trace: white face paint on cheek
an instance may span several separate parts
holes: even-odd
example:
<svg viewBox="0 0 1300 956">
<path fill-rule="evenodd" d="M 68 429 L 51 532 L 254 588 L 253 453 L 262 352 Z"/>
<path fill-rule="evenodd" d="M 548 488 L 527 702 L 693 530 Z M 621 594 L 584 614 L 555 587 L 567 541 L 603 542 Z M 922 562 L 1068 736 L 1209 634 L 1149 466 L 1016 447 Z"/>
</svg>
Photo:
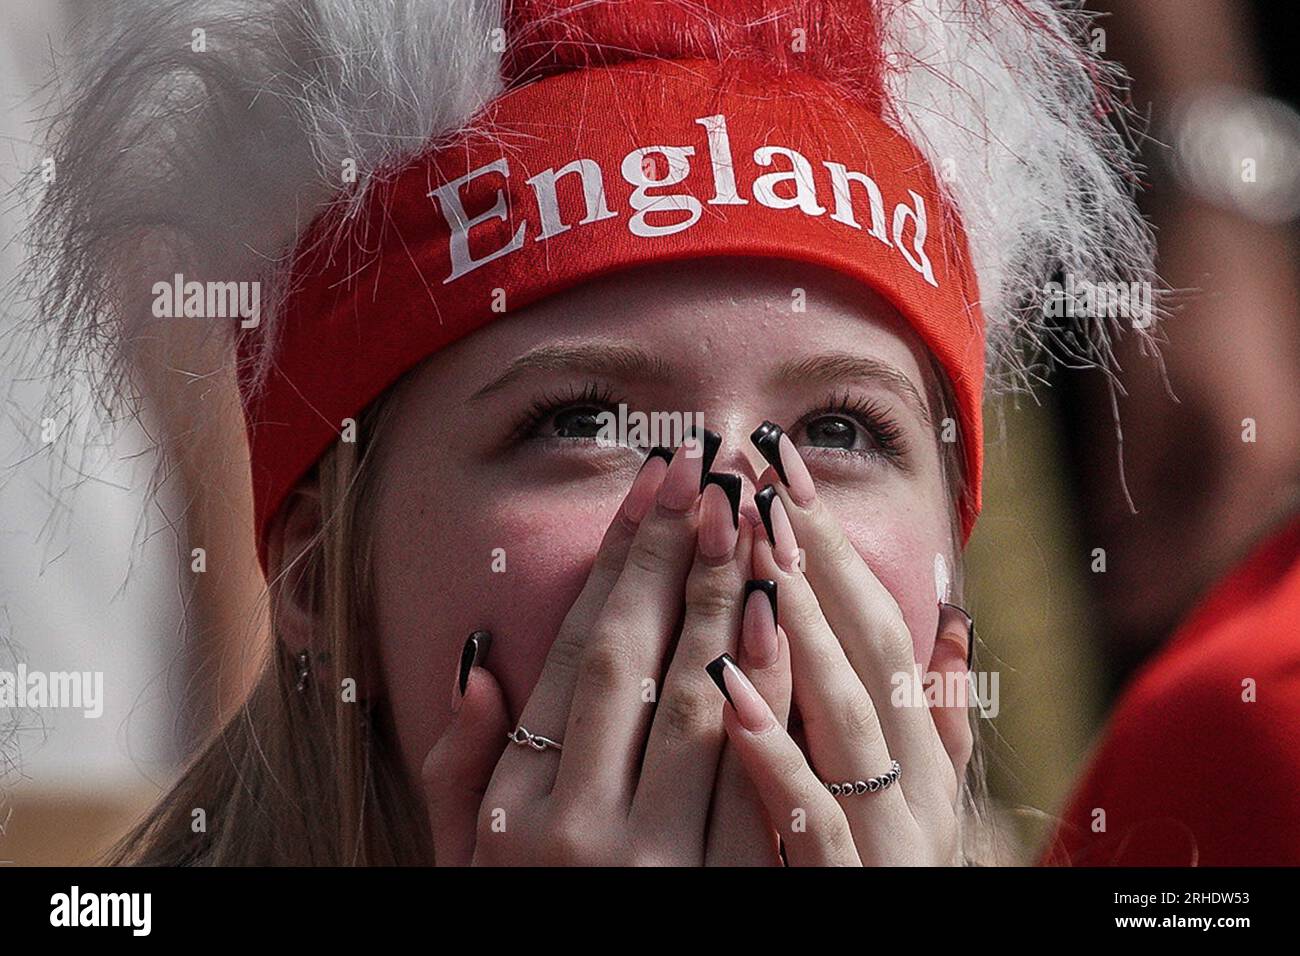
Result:
<svg viewBox="0 0 1300 956">
<path fill-rule="evenodd" d="M 946 560 L 942 554 L 935 554 L 934 571 L 935 587 L 937 603 L 949 603 L 951 592 L 951 580 Z"/>
</svg>

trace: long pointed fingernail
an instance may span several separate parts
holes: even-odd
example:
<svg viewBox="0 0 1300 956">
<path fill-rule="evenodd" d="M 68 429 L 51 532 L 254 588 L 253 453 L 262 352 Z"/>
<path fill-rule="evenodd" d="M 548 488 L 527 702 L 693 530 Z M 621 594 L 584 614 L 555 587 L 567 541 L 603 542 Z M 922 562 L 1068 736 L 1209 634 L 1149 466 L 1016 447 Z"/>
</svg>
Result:
<svg viewBox="0 0 1300 956">
<path fill-rule="evenodd" d="M 711 472 L 705 476 L 705 487 L 712 484 L 720 488 L 726 496 L 730 511 L 733 527 L 739 528 L 739 509 L 741 486 L 742 482 L 740 476 L 735 474 L 722 472 Z"/>
<path fill-rule="evenodd" d="M 784 433 L 780 426 L 773 422 L 765 420 L 750 436 L 751 442 L 769 464 L 773 467 L 784 484 L 789 484 L 785 470 L 781 461 L 779 445 L 780 439 Z"/>
<path fill-rule="evenodd" d="M 955 633 L 964 635 L 966 648 L 967 670 L 971 668 L 973 661 L 975 635 L 973 618 L 966 610 L 956 605 L 940 601 L 939 606 L 940 611 L 939 630 L 940 636 L 947 636 Z"/>
<path fill-rule="evenodd" d="M 735 712 L 741 723 L 751 733 L 761 732 L 767 728 L 772 720 L 770 709 L 749 680 L 743 673 L 730 655 L 725 653 L 706 666 L 706 670 Z"/>
<path fill-rule="evenodd" d="M 634 525 L 639 524 L 654 502 L 668 470 L 672 455 L 667 449 L 655 448 L 649 453 L 635 477 L 622 506 L 624 516 L 628 522 Z"/>
<path fill-rule="evenodd" d="M 704 465 L 701 454 L 688 443 L 684 443 L 674 454 L 665 478 L 659 490 L 658 501 L 661 506 L 669 511 L 680 512 L 686 511 L 703 490 L 705 476 Z"/>
<path fill-rule="evenodd" d="M 780 653 L 776 627 L 777 617 L 777 582 L 769 579 L 747 580 L 744 590 L 741 646 L 748 664 L 757 667 L 766 667 L 774 663 Z M 751 599 L 757 593 L 758 597 Z"/>
<path fill-rule="evenodd" d="M 721 442 L 720 435 L 706 428 L 694 428 L 687 433 L 685 442 L 690 443 L 688 450 L 689 453 L 702 459 L 702 474 L 700 488 L 701 493 L 720 448 Z"/>
<path fill-rule="evenodd" d="M 766 596 L 771 612 L 773 621 L 777 621 L 777 598 L 778 586 L 776 581 L 768 579 L 752 579 L 746 582 L 744 590 L 744 596 L 747 602 L 750 595 L 756 591 L 761 592 Z"/>
<path fill-rule="evenodd" d="M 815 496 L 815 486 L 806 465 L 790 439 L 776 423 L 766 421 L 751 434 L 751 441 L 763 457 L 774 469 L 789 492 L 792 500 L 802 507 L 811 504 Z"/>
<path fill-rule="evenodd" d="M 815 487 L 811 475 L 789 436 L 783 434 L 779 440 L 780 456 L 787 474 L 786 484 L 791 498 L 797 506 L 806 507 L 812 503 L 816 494 Z"/>
<path fill-rule="evenodd" d="M 701 499 L 700 522 L 697 540 L 700 553 L 706 557 L 716 559 L 724 558 L 732 553 L 737 541 L 739 525 L 739 503 L 742 479 L 737 475 L 726 473 L 711 473 L 706 477 L 705 490 Z M 711 493 L 710 487 L 718 489 Z"/>
<path fill-rule="evenodd" d="M 707 665 L 705 669 L 728 703 L 735 705 L 724 678 L 725 668 L 732 660 L 729 654 L 724 653 Z"/>
<path fill-rule="evenodd" d="M 477 630 L 470 635 L 464 644 L 461 655 L 457 682 L 453 696 L 453 711 L 458 710 L 467 688 L 471 671 L 474 667 L 483 665 L 491 645 L 491 634 L 484 630 Z"/>
<path fill-rule="evenodd" d="M 797 539 L 785 508 L 778 495 L 774 486 L 768 484 L 756 494 L 754 499 L 776 561 L 783 570 L 792 572 L 798 564 L 799 550 Z"/>
</svg>

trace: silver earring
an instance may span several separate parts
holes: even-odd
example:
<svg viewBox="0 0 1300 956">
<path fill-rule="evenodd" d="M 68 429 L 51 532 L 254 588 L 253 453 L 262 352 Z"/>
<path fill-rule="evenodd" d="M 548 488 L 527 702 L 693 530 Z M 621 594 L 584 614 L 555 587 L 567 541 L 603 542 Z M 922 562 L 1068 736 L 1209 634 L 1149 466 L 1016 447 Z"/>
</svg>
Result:
<svg viewBox="0 0 1300 956">
<path fill-rule="evenodd" d="M 297 679 L 295 690 L 299 693 L 304 693 L 307 686 L 310 674 L 310 656 L 308 651 L 304 650 L 295 655 Z"/>
</svg>

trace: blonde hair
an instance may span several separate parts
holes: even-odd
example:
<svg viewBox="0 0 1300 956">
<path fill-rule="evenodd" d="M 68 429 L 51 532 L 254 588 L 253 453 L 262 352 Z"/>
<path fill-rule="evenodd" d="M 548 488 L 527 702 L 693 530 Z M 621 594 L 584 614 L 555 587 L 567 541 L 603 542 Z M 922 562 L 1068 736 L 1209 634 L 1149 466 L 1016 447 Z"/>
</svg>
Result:
<svg viewBox="0 0 1300 956">
<path fill-rule="evenodd" d="M 346 701 L 338 686 L 309 678 L 301 690 L 297 658 L 278 638 L 246 703 L 184 771 L 166 797 L 105 857 L 108 864 L 177 865 L 412 865 L 431 863 L 433 856 L 422 799 L 400 768 L 390 731 L 364 701 Z M 321 529 L 300 555 L 278 573 L 271 589 L 273 634 L 278 590 L 305 584 L 304 605 L 315 609 L 319 633 L 310 652 L 313 660 L 335 675 L 356 675 L 357 686 L 364 685 L 366 663 L 362 641 L 371 619 L 371 502 L 382 473 L 371 464 L 400 383 L 359 417 L 356 443 L 337 442 L 319 461 L 314 475 L 320 497 Z M 993 844 L 977 711 L 971 708 L 973 751 L 961 792 L 961 861 L 972 864 L 990 861 Z M 953 537 L 953 594 L 961 595 L 963 578 L 959 506 L 967 481 L 960 440 L 938 443 Z M 933 359 L 925 385 L 938 421 L 952 417 L 953 396 L 945 376 Z M 203 810 L 204 828 L 195 827 L 198 810 Z"/>
<path fill-rule="evenodd" d="M 366 664 L 361 638 L 370 614 L 365 583 L 370 573 L 369 501 L 380 473 L 368 464 L 385 414 L 382 400 L 360 418 L 357 443 L 339 442 L 320 459 L 315 476 L 321 497 L 322 528 L 300 557 L 279 573 L 271 588 L 273 634 L 278 590 L 300 581 L 308 588 L 303 600 L 317 611 L 310 655 L 316 667 L 300 690 L 298 657 L 277 639 L 246 702 L 184 771 L 169 793 L 105 858 L 109 864 L 174 865 L 408 865 L 428 862 L 432 857 L 423 809 L 389 745 L 392 736 L 376 727 L 378 716 L 363 699 L 354 701 L 333 684 L 320 681 L 317 672 L 355 676 L 356 686 L 364 686 Z"/>
</svg>

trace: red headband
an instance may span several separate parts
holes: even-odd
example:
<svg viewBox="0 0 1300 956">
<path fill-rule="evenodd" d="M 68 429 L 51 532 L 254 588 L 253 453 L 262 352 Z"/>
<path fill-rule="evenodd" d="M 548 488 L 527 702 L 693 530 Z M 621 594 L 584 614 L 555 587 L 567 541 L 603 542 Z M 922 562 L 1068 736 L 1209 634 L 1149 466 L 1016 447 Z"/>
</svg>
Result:
<svg viewBox="0 0 1300 956">
<path fill-rule="evenodd" d="M 599 276 L 641 264 L 716 256 L 753 256 L 799 261 L 836 270 L 875 290 L 894 306 L 927 346 L 952 382 L 971 489 L 961 508 L 962 532 L 968 537 L 979 509 L 982 450 L 983 317 L 964 239 L 945 209 L 931 169 L 910 142 L 873 113 L 811 76 L 783 76 L 778 84 L 760 70 L 709 61 L 639 60 L 618 65 L 565 72 L 510 91 L 491 103 L 472 131 L 423 154 L 369 196 L 342 244 L 329 239 L 330 219 L 315 223 L 299 246 L 290 293 L 281 312 L 277 359 L 260 388 L 245 390 L 259 553 L 265 566 L 266 530 L 292 488 L 367 405 L 428 356 L 501 316 L 491 306 L 502 297 L 512 311 Z"/>
</svg>

